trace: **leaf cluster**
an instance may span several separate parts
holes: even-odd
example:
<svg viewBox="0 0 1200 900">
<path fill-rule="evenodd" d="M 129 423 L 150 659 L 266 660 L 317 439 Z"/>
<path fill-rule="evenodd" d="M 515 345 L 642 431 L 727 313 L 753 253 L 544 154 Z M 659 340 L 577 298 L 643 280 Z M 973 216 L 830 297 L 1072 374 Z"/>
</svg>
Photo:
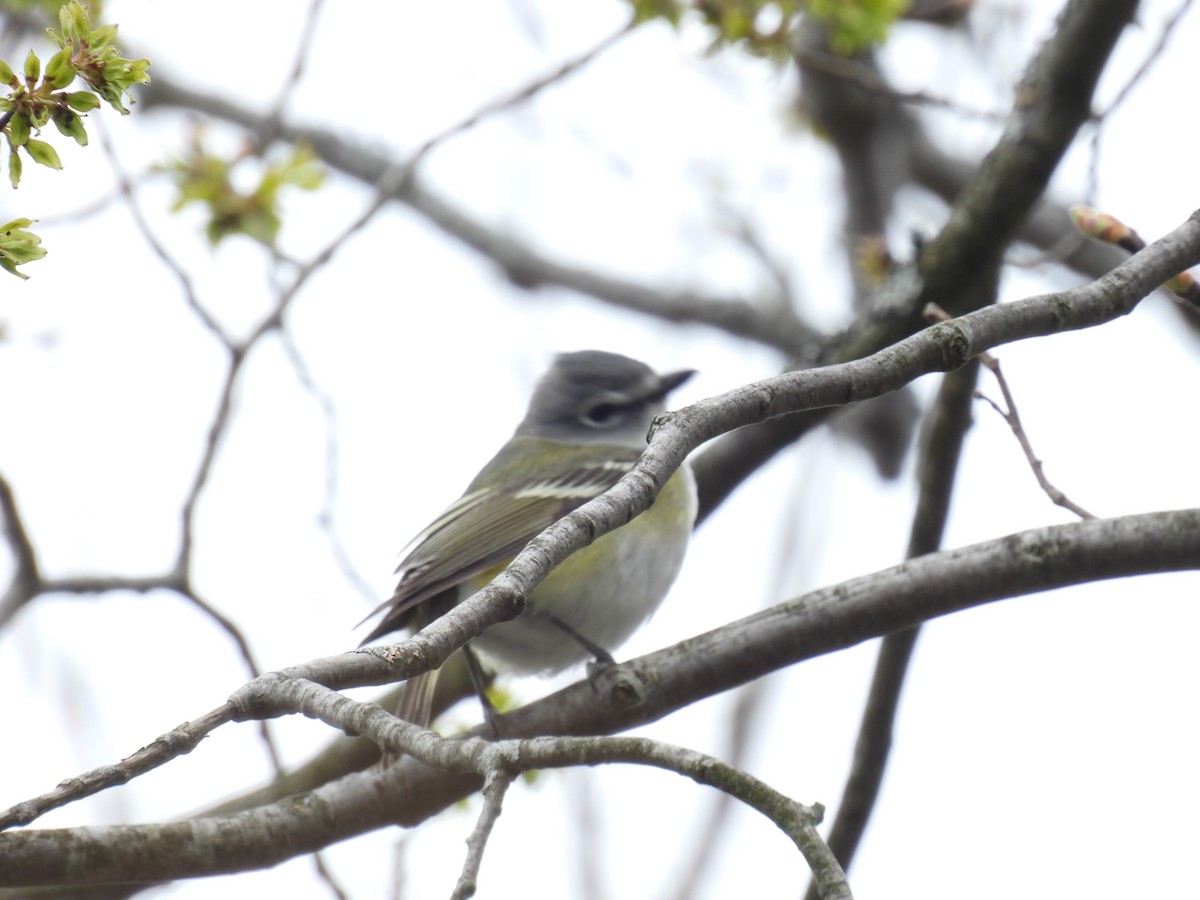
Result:
<svg viewBox="0 0 1200 900">
<path fill-rule="evenodd" d="M 30 50 L 19 75 L 5 60 L 0 60 L 0 81 L 11 89 L 0 101 L 0 108 L 4 113 L 4 131 L 9 143 L 9 177 L 14 188 L 19 184 L 22 173 L 22 159 L 18 151 L 23 149 L 34 162 L 55 169 L 61 169 L 60 157 L 50 143 L 32 137 L 51 121 L 64 134 L 84 147 L 88 140 L 81 116 L 100 106 L 101 98 L 123 114 L 128 112 L 121 99 L 134 84 L 148 81 L 146 59 L 131 60 L 123 58 L 113 43 L 118 27 L 110 24 L 94 30 L 87 12 L 76 0 L 72 0 L 58 11 L 62 33 L 47 30 L 60 48 L 44 65 L 34 50 Z M 91 90 L 66 91 L 77 77 L 81 78 Z"/>
<path fill-rule="evenodd" d="M 807 0 L 807 6 L 811 15 L 824 21 L 830 30 L 830 47 L 836 53 L 848 56 L 884 42 L 891 26 L 910 6 L 910 0 Z"/>
<path fill-rule="evenodd" d="M 677 28 L 688 8 L 693 9 L 714 33 L 713 50 L 733 45 L 750 54 L 782 62 L 791 55 L 794 28 L 800 16 L 806 12 L 824 22 L 830 28 L 830 46 L 838 54 L 849 55 L 883 42 L 892 23 L 907 10 L 911 0 L 697 0 L 691 4 L 678 0 L 629 0 L 637 22 L 661 18 Z"/>
<path fill-rule="evenodd" d="M 73 77 L 76 73 L 97 95 L 122 114 L 129 113 L 121 99 L 129 93 L 133 85 L 148 82 L 147 70 L 150 64 L 145 58 L 131 60 L 123 57 L 113 43 L 117 33 L 117 25 L 108 25 L 93 29 L 87 10 L 74 0 L 59 10 L 61 34 L 49 28 L 48 33 L 61 49 L 55 58 L 67 52 L 68 61 L 63 68 L 69 68 Z"/>
<path fill-rule="evenodd" d="M 17 218 L 0 226 L 0 268 L 23 279 L 30 277 L 16 269 L 18 265 L 43 258 L 47 252 L 40 246 L 41 238 L 35 234 L 25 230 L 34 221 L 27 218 Z"/>
<path fill-rule="evenodd" d="M 75 0 L 58 9 L 61 33 L 46 29 L 60 49 L 44 63 L 31 48 L 18 74 L 8 62 L 0 59 L 0 82 L 10 89 L 0 100 L 0 130 L 8 141 L 9 180 L 14 189 L 19 185 L 23 171 L 22 150 L 33 162 L 56 170 L 63 168 L 58 154 L 52 144 L 37 137 L 51 121 L 62 134 L 72 138 L 82 147 L 89 141 L 81 118 L 104 101 L 123 114 L 129 113 L 122 101 L 134 84 L 148 81 L 148 59 L 124 59 L 113 44 L 117 31 L 116 24 L 94 28 L 87 11 Z M 0 267 L 23 278 L 27 277 L 16 270 L 16 265 L 43 257 L 46 251 L 40 247 L 40 238 L 24 229 L 32 219 L 16 219 L 4 225 L 0 240 Z M 88 86 L 87 90 L 67 91 L 78 76 Z"/>
<path fill-rule="evenodd" d="M 245 152 L 230 160 L 206 150 L 201 137 L 197 135 L 187 156 L 169 163 L 166 168 L 175 181 L 179 194 L 171 209 L 178 210 L 191 203 L 200 203 L 207 207 L 208 219 L 205 230 L 209 241 L 214 246 L 232 235 L 244 235 L 269 246 L 274 244 L 281 227 L 280 194 L 285 185 L 312 191 L 318 188 L 324 180 L 324 173 L 311 149 L 305 146 L 294 147 L 288 157 L 274 162 L 262 162 L 262 170 L 251 190 L 240 189 L 235 182 L 235 170 L 252 155 Z"/>
</svg>

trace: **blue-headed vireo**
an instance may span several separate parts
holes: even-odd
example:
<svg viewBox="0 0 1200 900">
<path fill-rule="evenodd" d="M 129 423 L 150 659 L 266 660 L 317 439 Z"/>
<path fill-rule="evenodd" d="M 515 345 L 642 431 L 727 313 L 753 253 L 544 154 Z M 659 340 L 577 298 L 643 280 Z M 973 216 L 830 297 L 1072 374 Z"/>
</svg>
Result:
<svg viewBox="0 0 1200 900">
<path fill-rule="evenodd" d="M 363 643 L 400 629 L 417 630 L 486 585 L 530 540 L 555 521 L 609 488 L 631 469 L 643 451 L 652 419 L 664 410 L 667 394 L 695 374 L 689 370 L 660 375 L 641 362 L 611 352 L 586 351 L 561 354 L 537 385 L 524 418 L 512 437 L 482 469 L 461 497 L 414 539 L 396 571 L 401 577 L 391 598 L 374 611 L 385 614 Z M 668 481 L 649 510 L 566 559 L 528 596 L 526 610 L 515 619 L 494 625 L 469 645 L 502 670 L 520 673 L 554 673 L 593 656 L 611 662 L 608 652 L 618 647 L 656 610 L 680 569 L 696 513 L 695 481 L 685 465 Z M 411 679 L 399 713 L 405 718 L 427 726 L 432 698 L 432 678 Z"/>
</svg>

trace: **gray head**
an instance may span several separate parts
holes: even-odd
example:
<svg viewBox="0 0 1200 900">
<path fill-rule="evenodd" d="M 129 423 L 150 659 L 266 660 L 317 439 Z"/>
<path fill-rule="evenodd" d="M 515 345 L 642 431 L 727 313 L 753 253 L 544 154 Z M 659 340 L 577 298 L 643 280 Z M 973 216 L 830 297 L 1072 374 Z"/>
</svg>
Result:
<svg viewBox="0 0 1200 900">
<path fill-rule="evenodd" d="M 517 430 L 516 435 L 579 443 L 616 444 L 642 447 L 654 416 L 665 410 L 666 395 L 693 375 L 693 369 L 659 375 L 643 363 L 621 355 L 600 351 L 581 351 L 559 355 L 550 369 L 537 385 L 524 420 Z"/>
</svg>

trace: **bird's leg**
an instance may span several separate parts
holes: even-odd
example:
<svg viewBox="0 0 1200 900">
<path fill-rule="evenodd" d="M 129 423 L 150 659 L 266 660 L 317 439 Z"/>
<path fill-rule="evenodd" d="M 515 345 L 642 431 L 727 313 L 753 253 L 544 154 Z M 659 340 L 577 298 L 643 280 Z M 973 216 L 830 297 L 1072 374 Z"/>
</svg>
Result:
<svg viewBox="0 0 1200 900">
<path fill-rule="evenodd" d="M 498 739 L 502 736 L 499 724 L 499 713 L 487 695 L 489 678 L 476 654 L 469 644 L 461 648 L 466 664 L 469 677 L 480 701 L 485 719 L 492 731 L 494 737 Z"/>
<path fill-rule="evenodd" d="M 586 650 L 593 655 L 594 659 L 587 664 L 586 670 L 587 678 L 595 690 L 600 691 L 598 680 L 601 674 L 610 667 L 615 665 L 616 661 L 610 652 L 581 634 L 563 620 L 551 613 L 530 604 L 525 611 L 525 615 L 533 615 L 547 622 L 565 633 L 578 643 Z"/>
<path fill-rule="evenodd" d="M 569 636 L 595 657 L 594 664 L 600 667 L 607 667 L 615 664 L 615 659 L 606 649 L 593 642 L 564 621 L 553 614 L 530 604 L 526 610 L 526 615 L 530 614 L 546 621 Z"/>
</svg>

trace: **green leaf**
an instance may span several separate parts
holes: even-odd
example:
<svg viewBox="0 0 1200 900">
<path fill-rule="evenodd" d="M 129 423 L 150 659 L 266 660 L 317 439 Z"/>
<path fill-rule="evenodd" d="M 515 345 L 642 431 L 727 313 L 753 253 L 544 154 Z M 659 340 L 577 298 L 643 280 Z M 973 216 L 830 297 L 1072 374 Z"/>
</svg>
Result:
<svg viewBox="0 0 1200 900">
<path fill-rule="evenodd" d="M 47 252 L 41 246 L 41 237 L 24 229 L 34 221 L 26 218 L 18 218 L 0 226 L 0 267 L 7 271 L 24 279 L 29 277 L 15 268 L 22 264 L 44 258 Z"/>
<path fill-rule="evenodd" d="M 114 108 L 124 115 L 129 112 L 121 101 L 122 95 L 129 94 L 133 85 L 150 81 L 147 70 L 151 62 L 144 58 L 133 60 L 121 58 L 114 49 L 109 48 L 111 55 L 104 58 L 99 77 L 86 79 L 91 87 Z"/>
<path fill-rule="evenodd" d="M 59 15 L 61 35 L 48 28 L 50 35 L 60 47 L 69 52 L 77 73 L 99 97 L 123 114 L 128 112 L 122 100 L 133 85 L 149 81 L 147 70 L 150 64 L 146 59 L 124 59 L 113 44 L 117 34 L 117 25 L 106 25 L 93 29 L 87 10 L 74 0 L 60 8 Z M 65 78 L 65 73 L 55 73 Z"/>
<path fill-rule="evenodd" d="M 27 114 L 28 114 L 31 128 L 37 130 L 44 126 L 49 122 L 53 107 L 49 104 L 38 102 L 29 105 Z"/>
<path fill-rule="evenodd" d="M 61 162 L 55 149 L 48 143 L 40 140 L 30 139 L 26 145 L 26 149 L 33 160 L 37 163 L 57 170 L 62 168 Z"/>
<path fill-rule="evenodd" d="M 100 106 L 100 100 L 95 94 L 89 91 L 77 91 L 66 94 L 66 101 L 70 107 L 78 112 L 85 113 Z"/>
<path fill-rule="evenodd" d="M 24 74 L 26 79 L 30 82 L 35 82 L 39 79 L 41 70 L 41 64 L 39 59 L 33 50 L 30 50 L 24 65 Z"/>
<path fill-rule="evenodd" d="M 831 33 L 831 46 L 836 54 L 849 55 L 882 43 L 886 40 L 890 27 L 908 7 L 908 0 L 808 0 L 810 14 L 828 23 Z"/>
<path fill-rule="evenodd" d="M 118 26 L 114 24 L 109 24 L 96 29 L 88 35 L 88 43 L 92 50 L 97 51 L 101 51 L 109 48 L 115 40 L 118 30 Z"/>
<path fill-rule="evenodd" d="M 29 138 L 30 132 L 30 123 L 28 117 L 22 113 L 17 113 L 11 118 L 8 129 L 9 140 L 13 148 L 23 146 Z"/>
<path fill-rule="evenodd" d="M 62 35 L 59 39 L 60 44 L 70 41 L 78 42 L 91 33 L 91 23 L 86 11 L 76 0 L 70 2 L 59 9 L 59 18 Z"/>
<path fill-rule="evenodd" d="M 0 226 L 0 249 L 16 262 L 20 264 L 45 257 L 46 251 L 40 247 L 41 241 L 40 237 L 33 233 L 24 230 L 35 221 L 27 218 L 18 218 Z"/>
<path fill-rule="evenodd" d="M 67 108 L 57 108 L 53 115 L 53 120 L 56 126 L 61 133 L 74 139 L 79 146 L 86 146 L 88 142 L 87 135 L 79 115 Z"/>
<path fill-rule="evenodd" d="M 682 16 L 684 5 L 676 0 L 630 0 L 634 10 L 634 22 L 639 23 L 658 18 L 664 19 L 673 26 L 678 27 Z"/>
<path fill-rule="evenodd" d="M 55 54 L 48 62 L 46 66 L 46 77 L 54 89 L 58 90 L 64 88 L 74 80 L 77 70 L 71 59 L 72 52 L 70 47 L 64 47 Z"/>
<path fill-rule="evenodd" d="M 17 188 L 22 174 L 22 161 L 14 148 L 9 155 L 10 183 L 15 190 Z"/>
<path fill-rule="evenodd" d="M 17 80 L 12 69 L 6 61 L 0 59 L 0 82 L 14 87 Z"/>
</svg>

